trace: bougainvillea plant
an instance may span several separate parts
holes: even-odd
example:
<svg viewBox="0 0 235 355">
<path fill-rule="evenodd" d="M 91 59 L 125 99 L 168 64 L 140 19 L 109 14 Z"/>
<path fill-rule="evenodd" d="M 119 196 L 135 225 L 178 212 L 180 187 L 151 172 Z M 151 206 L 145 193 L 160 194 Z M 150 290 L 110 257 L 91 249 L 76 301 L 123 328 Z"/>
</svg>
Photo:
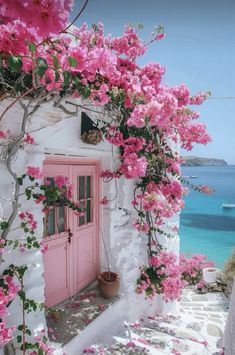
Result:
<svg viewBox="0 0 235 355">
<path fill-rule="evenodd" d="M 183 205 L 182 197 L 185 192 L 180 174 L 180 155 L 175 147 L 178 143 L 184 148 L 190 150 L 194 143 L 206 144 L 210 139 L 204 124 L 196 122 L 200 114 L 190 106 L 203 104 L 209 93 L 203 92 L 192 96 L 185 84 L 171 87 L 163 83 L 165 69 L 158 63 L 151 63 L 141 66 L 137 64 L 137 59 L 146 53 L 149 44 L 164 38 L 163 30 L 160 26 L 149 40 L 144 42 L 137 35 L 138 30 L 128 24 L 120 37 L 105 36 L 102 24 L 94 25 L 90 29 L 85 24 L 78 28 L 68 24 L 68 18 L 72 5 L 72 0 L 11 1 L 0 0 L 0 100 L 7 98 L 9 103 L 0 114 L 0 161 L 14 182 L 13 191 L 12 210 L 9 217 L 1 221 L 1 245 L 6 248 L 9 233 L 16 218 L 20 218 L 27 231 L 33 229 L 36 221 L 29 215 L 30 211 L 24 211 L 25 215 L 18 215 L 20 189 L 27 176 L 38 179 L 39 167 L 29 167 L 25 174 L 19 178 L 14 170 L 13 163 L 19 150 L 27 144 L 34 144 L 34 139 L 28 131 L 28 122 L 40 107 L 50 102 L 66 114 L 75 115 L 74 106 L 84 107 L 83 103 L 87 101 L 95 106 L 102 106 L 104 115 L 100 119 L 99 125 L 105 139 L 111 144 L 119 148 L 121 157 L 119 167 L 114 171 L 105 171 L 100 175 L 105 179 L 116 179 L 122 177 L 136 180 L 133 203 L 138 216 L 135 226 L 137 230 L 146 234 L 146 243 L 150 260 L 157 259 L 161 249 L 157 232 L 161 232 L 165 219 L 179 212 Z M 27 198 L 33 197 L 35 201 L 43 204 L 45 208 L 48 201 L 55 198 L 60 189 L 66 195 L 70 188 L 67 181 L 59 181 L 54 191 L 50 190 L 47 184 L 42 185 L 35 183 L 25 191 Z M 14 104 L 19 104 L 22 110 L 21 130 L 14 135 L 9 129 L 5 117 Z M 162 282 L 161 291 L 171 300 L 170 290 L 174 282 L 179 282 L 178 275 L 174 277 L 169 269 L 165 268 L 166 279 L 170 278 L 173 283 Z M 7 344 L 13 330 L 6 328 L 4 319 L 1 325 L 1 345 Z M 38 340 L 33 353 L 49 353 L 45 343 Z M 7 305 L 8 290 L 1 292 L 1 302 Z M 22 343 L 22 352 L 26 354 L 26 339 L 19 339 Z M 72 202 L 71 208 L 80 213 L 79 206 Z M 68 100 L 72 97 L 78 98 L 77 104 Z M 148 269 L 156 271 L 155 266 L 150 264 Z M 199 187 L 201 191 L 208 192 L 208 189 Z M 14 275 L 21 271 L 25 269 L 16 269 Z M 18 276 L 22 282 L 23 274 Z M 27 328 L 23 327 L 24 336 Z M 23 296 L 22 302 L 28 299 Z"/>
<path fill-rule="evenodd" d="M 181 279 L 181 275 L 180 268 L 177 262 L 177 258 L 174 253 L 163 251 L 159 251 L 156 256 L 152 256 L 149 261 L 149 266 L 142 267 L 140 277 L 137 281 L 137 287 L 136 292 L 139 294 L 145 294 L 146 299 L 151 299 L 158 294 L 162 294 L 163 298 L 166 302 L 170 301 L 179 300 L 182 292 L 182 290 L 186 283 Z"/>
<path fill-rule="evenodd" d="M 207 256 L 200 254 L 196 254 L 191 257 L 188 256 L 184 254 L 181 254 L 180 257 L 179 262 L 179 266 L 181 275 L 181 279 L 185 281 L 189 286 L 194 285 L 198 285 L 199 289 L 200 288 L 204 286 L 203 278 L 203 274 L 202 272 L 204 268 L 213 267 L 215 266 L 214 262 L 212 261 L 207 260 Z"/>
</svg>

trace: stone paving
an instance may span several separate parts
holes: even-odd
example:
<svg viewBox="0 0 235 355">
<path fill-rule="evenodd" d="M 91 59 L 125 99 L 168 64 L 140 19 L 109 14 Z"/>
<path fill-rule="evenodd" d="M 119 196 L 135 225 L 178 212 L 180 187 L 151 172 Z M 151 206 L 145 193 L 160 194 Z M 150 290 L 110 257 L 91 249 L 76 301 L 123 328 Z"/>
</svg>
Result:
<svg viewBox="0 0 235 355">
<path fill-rule="evenodd" d="M 94 283 L 77 294 L 70 300 L 68 300 L 56 306 L 52 309 L 47 312 L 47 322 L 49 338 L 54 344 L 58 343 L 62 345 L 67 343 L 78 334 L 90 323 L 112 304 L 117 300 L 115 298 L 111 300 L 105 299 L 99 295 L 96 283 Z"/>
<path fill-rule="evenodd" d="M 121 355 L 124 354 L 163 354 L 186 355 L 195 355 L 222 354 L 223 352 L 218 349 L 217 344 L 223 333 L 227 316 L 228 308 L 228 301 L 223 294 L 218 292 L 205 294 L 199 294 L 191 289 L 185 289 L 182 297 L 180 309 L 180 316 L 176 317 L 173 315 L 148 317 L 131 324 L 126 324 L 123 334 L 113 339 L 113 344 L 108 346 L 102 345 L 92 346 L 84 350 L 84 353 L 109 354 Z"/>
</svg>

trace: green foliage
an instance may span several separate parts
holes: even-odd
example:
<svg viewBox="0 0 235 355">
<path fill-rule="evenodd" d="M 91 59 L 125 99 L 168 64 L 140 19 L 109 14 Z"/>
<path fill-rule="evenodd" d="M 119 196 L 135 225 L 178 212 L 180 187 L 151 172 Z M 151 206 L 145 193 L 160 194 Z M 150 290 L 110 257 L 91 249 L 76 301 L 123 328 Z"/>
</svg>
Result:
<svg viewBox="0 0 235 355">
<path fill-rule="evenodd" d="M 45 59 L 41 57 L 40 57 L 36 59 L 36 74 L 40 76 L 38 77 L 43 77 L 45 73 L 48 68 L 48 65 Z"/>
<path fill-rule="evenodd" d="M 22 69 L 22 65 L 23 65 L 21 57 L 15 56 L 9 56 L 8 59 L 8 63 L 9 67 L 12 72 L 18 72 Z"/>
<path fill-rule="evenodd" d="M 72 67 L 76 67 L 77 65 L 77 60 L 76 59 L 72 57 L 68 57 L 69 65 Z"/>
<path fill-rule="evenodd" d="M 9 223 L 6 221 L 1 221 L 0 224 L 0 229 L 3 230 L 4 230 L 8 227 Z"/>
<path fill-rule="evenodd" d="M 64 71 L 63 74 L 64 79 L 63 86 L 69 86 L 69 85 L 71 81 L 72 76 L 70 72 L 68 71 Z"/>
<path fill-rule="evenodd" d="M 23 178 L 21 177 L 17 177 L 18 184 L 21 186 L 23 185 Z"/>
<path fill-rule="evenodd" d="M 36 52 L 37 47 L 36 46 L 34 43 L 29 42 L 28 45 L 30 51 L 32 52 Z"/>
<path fill-rule="evenodd" d="M 59 60 L 57 56 L 53 56 L 54 67 L 56 70 L 60 69 L 60 65 Z"/>
<path fill-rule="evenodd" d="M 55 82 L 58 82 L 60 79 L 60 75 L 58 71 L 55 71 Z"/>
<path fill-rule="evenodd" d="M 84 99 L 88 99 L 91 93 L 91 90 L 89 86 L 82 86 L 84 85 L 81 86 L 79 91 L 81 95 L 82 95 Z"/>
</svg>

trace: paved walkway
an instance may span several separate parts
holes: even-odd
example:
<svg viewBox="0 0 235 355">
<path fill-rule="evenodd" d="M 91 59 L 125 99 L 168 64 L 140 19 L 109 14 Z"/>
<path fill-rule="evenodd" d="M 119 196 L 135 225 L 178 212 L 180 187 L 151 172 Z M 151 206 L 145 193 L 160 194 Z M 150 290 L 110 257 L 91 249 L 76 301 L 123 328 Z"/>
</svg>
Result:
<svg viewBox="0 0 235 355">
<path fill-rule="evenodd" d="M 50 341 L 54 343 L 54 345 L 64 345 L 67 343 L 82 331 L 90 323 L 96 318 L 118 299 L 105 299 L 99 295 L 96 283 L 93 283 L 82 291 L 77 294 L 70 300 L 68 300 L 52 308 L 47 314 L 47 320 L 48 332 Z"/>
<path fill-rule="evenodd" d="M 138 355 L 151 354 L 198 355 L 219 354 L 217 343 L 223 333 L 227 316 L 228 308 L 228 302 L 222 293 L 217 293 L 199 294 L 190 289 L 185 289 L 182 297 L 180 309 L 180 317 L 170 316 L 157 316 L 145 318 L 135 323 L 125 325 L 125 331 L 123 328 L 123 335 L 113 338 L 113 344 L 108 346 L 103 345 L 92 346 L 84 350 L 84 353 L 94 353 L 102 355 L 108 355 L 113 354 L 117 355 L 128 354 Z"/>
</svg>

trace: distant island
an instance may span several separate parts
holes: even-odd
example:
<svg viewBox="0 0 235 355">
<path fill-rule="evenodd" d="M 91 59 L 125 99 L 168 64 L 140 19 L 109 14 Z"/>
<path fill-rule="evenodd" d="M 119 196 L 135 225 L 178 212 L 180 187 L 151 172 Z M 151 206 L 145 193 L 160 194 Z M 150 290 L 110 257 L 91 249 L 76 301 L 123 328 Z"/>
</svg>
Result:
<svg viewBox="0 0 235 355">
<path fill-rule="evenodd" d="M 182 157 L 183 161 L 182 166 L 224 166 L 228 165 L 226 161 L 222 159 L 208 158 L 204 158 L 192 156 L 184 156 L 186 157 Z"/>
</svg>

